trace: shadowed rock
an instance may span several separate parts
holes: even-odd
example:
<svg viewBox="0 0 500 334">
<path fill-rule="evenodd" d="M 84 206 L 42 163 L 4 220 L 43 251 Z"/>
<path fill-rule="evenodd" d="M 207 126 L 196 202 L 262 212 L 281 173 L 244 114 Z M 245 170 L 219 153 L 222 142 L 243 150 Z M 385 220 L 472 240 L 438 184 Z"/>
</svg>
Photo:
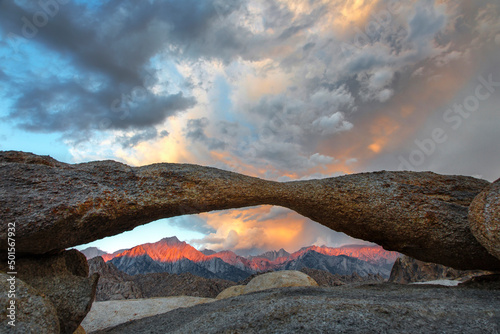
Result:
<svg viewBox="0 0 500 334">
<path fill-rule="evenodd" d="M 470 207 L 469 218 L 471 229 L 478 241 L 493 255 L 500 259 L 500 179 L 496 181 L 483 191 L 475 198 Z"/>
<path fill-rule="evenodd" d="M 28 333 L 51 334 L 60 334 L 60 329 L 59 320 L 54 306 L 46 295 L 17 278 L 15 280 L 15 289 L 15 298 L 10 298 L 8 293 L 11 289 L 11 283 L 6 279 L 12 279 L 12 276 L 0 272 L 0 305 L 1 309 L 0 314 L 0 333 Z M 12 311 L 7 308 L 12 307 L 11 301 L 15 301 L 14 308 Z"/>
<path fill-rule="evenodd" d="M 267 181 L 213 168 L 181 164 L 158 164 L 134 168 L 111 160 L 72 165 L 61 163 L 51 158 L 20 152 L 0 152 L 0 213 L 4 223 L 0 228 L 0 249 L 5 252 L 8 223 L 16 223 L 16 251 L 23 253 L 42 253 L 86 243 L 132 229 L 137 226 L 159 219 L 181 215 L 266 204 L 287 207 L 334 230 L 343 232 L 354 237 L 375 242 L 387 249 L 400 252 L 423 261 L 438 263 L 461 269 L 500 269 L 500 261 L 488 253 L 472 235 L 467 219 L 468 207 L 475 196 L 490 183 L 465 176 L 445 176 L 432 173 L 394 172 L 365 173 L 321 180 L 281 183 Z"/>
<path fill-rule="evenodd" d="M 405 284 L 417 282 L 424 282 L 440 280 L 448 280 L 465 281 L 473 277 L 492 274 L 491 272 L 485 271 L 462 271 L 441 265 L 437 264 L 419 261 L 407 256 L 403 256 L 395 262 L 388 282 Z"/>
<path fill-rule="evenodd" d="M 25 282 L 48 298 L 55 309 L 59 323 L 60 332 L 64 334 L 72 334 L 78 327 L 89 311 L 95 296 L 98 277 L 98 273 L 88 277 L 88 265 L 85 256 L 76 250 L 71 250 L 52 255 L 41 255 L 17 258 L 16 263 L 17 278 Z M 19 303 L 18 308 L 20 312 L 25 313 L 32 312 L 27 304 Z M 6 262 L 0 261 L 0 271 L 8 272 L 8 267 Z M 44 328 L 48 328 L 50 333 L 51 327 L 44 324 Z M 36 293 L 27 292 L 33 294 L 32 298 L 36 298 Z"/>
<path fill-rule="evenodd" d="M 241 333 L 409 333 L 498 333 L 500 314 L 500 291 L 473 288 L 462 288 L 385 284 L 374 284 L 356 287 L 349 286 L 330 288 L 308 287 L 285 288 L 262 291 L 186 308 L 179 308 L 170 312 L 130 322 L 94 333 L 140 334 L 144 333 Z"/>
</svg>

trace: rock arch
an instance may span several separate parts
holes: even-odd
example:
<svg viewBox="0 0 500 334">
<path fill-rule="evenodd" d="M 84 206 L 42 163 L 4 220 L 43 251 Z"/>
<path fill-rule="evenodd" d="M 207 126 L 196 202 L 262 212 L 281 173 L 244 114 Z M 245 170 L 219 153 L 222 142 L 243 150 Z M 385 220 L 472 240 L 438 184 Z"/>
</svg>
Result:
<svg viewBox="0 0 500 334">
<path fill-rule="evenodd" d="M 18 253 L 45 253 L 86 243 L 123 232 L 158 219 L 181 215 L 267 204 L 287 207 L 332 229 L 354 237 L 374 242 L 389 250 L 394 250 L 423 261 L 439 263 L 460 269 L 500 270 L 500 260 L 490 255 L 471 233 L 467 219 L 468 207 L 476 195 L 490 183 L 465 176 L 447 176 L 426 172 L 382 172 L 358 174 L 320 180 L 278 183 L 212 168 L 185 164 L 157 164 L 141 167 L 132 167 L 113 161 L 102 161 L 71 165 L 59 162 L 49 157 L 20 152 L 0 152 L 0 212 L 3 222 L 0 228 L 0 248 L 4 253 L 7 248 L 7 229 L 10 224 L 16 224 L 16 249 Z"/>
</svg>

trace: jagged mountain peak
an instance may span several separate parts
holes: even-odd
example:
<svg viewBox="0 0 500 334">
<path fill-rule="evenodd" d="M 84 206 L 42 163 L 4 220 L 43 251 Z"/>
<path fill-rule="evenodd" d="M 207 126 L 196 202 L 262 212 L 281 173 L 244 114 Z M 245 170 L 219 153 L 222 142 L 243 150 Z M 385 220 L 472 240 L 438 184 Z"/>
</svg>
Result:
<svg viewBox="0 0 500 334">
<path fill-rule="evenodd" d="M 287 251 L 282 248 L 281 249 L 277 251 L 275 250 L 269 251 L 254 257 L 252 258 L 263 258 L 273 261 L 277 260 L 279 258 L 287 258 L 291 255 Z"/>
<path fill-rule="evenodd" d="M 135 274 L 145 272 L 164 272 L 177 273 L 188 272 L 208 278 L 218 277 L 237 281 L 248 275 L 271 270 L 298 269 L 304 267 L 328 270 L 332 273 L 344 272 L 348 273 L 353 270 L 368 274 L 382 273 L 386 277 L 391 266 L 399 254 L 394 252 L 388 252 L 379 246 L 352 245 L 336 248 L 324 246 L 314 246 L 304 247 L 298 251 L 290 254 L 283 248 L 266 252 L 258 256 L 242 257 L 230 250 L 225 250 L 218 252 L 207 250 L 200 251 L 175 237 L 168 237 L 154 243 L 142 244 L 117 254 L 102 255 L 105 261 L 111 260 L 120 269 L 130 274 Z"/>
<path fill-rule="evenodd" d="M 85 249 L 80 251 L 80 252 L 84 254 L 87 259 L 87 260 L 100 256 L 107 255 L 108 253 L 96 247 L 89 247 Z"/>
<path fill-rule="evenodd" d="M 167 237 L 162 239 L 157 243 L 165 243 L 169 245 L 184 244 L 186 244 L 186 242 L 182 242 L 175 236 L 171 236 L 173 237 Z"/>
<path fill-rule="evenodd" d="M 207 256 L 209 256 L 217 253 L 216 251 L 209 249 L 204 249 L 200 251 L 202 253 Z"/>
</svg>

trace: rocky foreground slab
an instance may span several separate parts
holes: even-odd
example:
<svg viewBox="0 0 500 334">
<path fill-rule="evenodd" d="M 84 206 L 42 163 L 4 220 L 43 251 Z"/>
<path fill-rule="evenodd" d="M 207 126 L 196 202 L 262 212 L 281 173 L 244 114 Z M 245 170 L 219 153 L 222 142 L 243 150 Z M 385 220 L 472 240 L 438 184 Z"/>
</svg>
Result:
<svg viewBox="0 0 500 334">
<path fill-rule="evenodd" d="M 16 224 L 16 251 L 20 254 L 46 253 L 86 243 L 123 232 L 157 219 L 181 215 L 266 204 L 287 207 L 332 229 L 359 238 L 377 243 L 388 250 L 394 250 L 423 261 L 437 263 L 460 269 L 500 270 L 500 260 L 489 253 L 476 239 L 470 229 L 467 217 L 469 204 L 490 182 L 463 176 L 445 176 L 432 173 L 384 172 L 358 174 L 320 180 L 280 183 L 267 181 L 213 168 L 181 164 L 157 164 L 141 167 L 132 167 L 113 161 L 102 161 L 71 165 L 59 162 L 49 157 L 14 151 L 0 153 L 0 215 L 4 223 L 0 226 L 0 253 L 7 249 L 7 229 L 10 224 Z"/>
<path fill-rule="evenodd" d="M 404 285 L 386 283 L 353 287 L 319 288 L 308 287 L 276 289 L 258 292 L 182 309 L 177 309 L 167 313 L 135 321 L 96 333 L 118 333 L 122 334 L 159 333 L 343 333 L 496 333 L 500 331 L 500 290 L 491 286 L 447 287 Z"/>
</svg>

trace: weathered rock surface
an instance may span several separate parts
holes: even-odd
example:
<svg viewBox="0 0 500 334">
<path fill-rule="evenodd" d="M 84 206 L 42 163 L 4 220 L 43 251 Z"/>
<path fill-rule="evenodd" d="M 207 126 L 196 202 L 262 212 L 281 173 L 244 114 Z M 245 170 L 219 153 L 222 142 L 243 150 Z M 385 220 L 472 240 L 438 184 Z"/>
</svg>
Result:
<svg viewBox="0 0 500 334">
<path fill-rule="evenodd" d="M 86 333 L 85 329 L 81 326 L 79 326 L 75 332 L 72 334 L 86 334 Z"/>
<path fill-rule="evenodd" d="M 88 273 L 88 266 L 85 256 L 76 250 L 71 250 L 52 255 L 47 255 L 24 257 L 16 259 L 16 270 L 18 273 L 17 277 L 48 297 L 56 310 L 59 321 L 60 332 L 71 334 L 75 331 L 88 312 L 95 297 L 98 275 L 87 277 Z M 4 262 L 0 262 L 0 271 L 7 272 L 7 264 Z"/>
<path fill-rule="evenodd" d="M 96 290 L 96 301 L 134 299 L 143 298 L 142 292 L 139 286 L 134 282 L 132 280 L 131 276 L 118 270 L 113 264 L 104 262 L 102 257 L 98 256 L 88 260 L 89 266 L 89 272 L 91 275 L 95 273 L 99 274 L 99 279 Z"/>
<path fill-rule="evenodd" d="M 194 275 L 190 273 L 175 274 L 161 273 L 151 273 L 132 276 L 133 281 L 141 288 L 144 298 L 176 296 L 188 296 L 208 298 L 214 298 L 222 291 L 228 287 L 235 285 L 236 283 L 231 281 L 219 279 L 208 279 Z"/>
<path fill-rule="evenodd" d="M 439 263 L 461 269 L 500 269 L 500 260 L 491 255 L 475 238 L 470 230 L 467 219 L 469 203 L 490 183 L 470 177 L 437 175 L 433 173 L 395 172 L 382 172 L 351 175 L 329 179 L 282 183 L 272 182 L 212 168 L 179 164 L 158 164 L 134 168 L 112 161 L 104 161 L 72 165 L 59 162 L 51 158 L 20 152 L 0 152 L 0 213 L 4 223 L 0 228 L 0 249 L 5 250 L 8 223 L 16 223 L 16 245 L 18 253 L 43 253 L 90 242 L 107 236 L 114 235 L 160 218 L 265 204 L 287 207 L 334 230 L 377 243 L 387 249 L 400 252 L 423 261 Z"/>
<path fill-rule="evenodd" d="M 221 292 L 216 298 L 221 299 L 228 298 L 244 294 L 270 289 L 288 287 L 311 286 L 318 286 L 317 282 L 305 273 L 298 271 L 288 270 L 286 271 L 280 271 L 272 272 L 256 276 L 246 285 L 239 285 L 231 287 Z"/>
<path fill-rule="evenodd" d="M 259 291 L 276 288 L 290 287 L 307 286 L 318 286 L 317 282 L 309 276 L 299 271 L 289 270 L 291 271 L 281 271 L 273 272 L 257 276 L 248 283 L 245 287 L 245 293 L 249 293 Z"/>
<path fill-rule="evenodd" d="M 10 283 L 6 280 L 12 276 L 2 273 L 0 273 L 0 333 L 13 333 L 23 334 L 27 333 L 52 334 L 56 334 L 60 333 L 59 321 L 56 310 L 49 298 L 36 289 L 30 286 L 18 278 L 15 281 L 16 297 L 11 300 L 15 300 L 15 319 L 9 318 L 10 310 L 6 309 L 10 306 L 10 299 L 7 292 L 10 291 Z M 10 320 L 14 320 L 15 328 L 8 324 Z"/>
<path fill-rule="evenodd" d="M 224 299 L 238 296 L 244 294 L 245 294 L 245 285 L 237 285 L 227 288 L 220 293 L 216 296 L 216 299 Z"/>
<path fill-rule="evenodd" d="M 405 284 L 418 282 L 422 282 L 440 280 L 457 280 L 464 281 L 476 276 L 486 275 L 491 273 L 486 271 L 463 271 L 437 264 L 419 261 L 407 256 L 403 256 L 397 259 L 392 269 L 389 282 Z"/>
<path fill-rule="evenodd" d="M 74 276 L 56 276 L 52 278 L 47 277 L 29 280 L 31 284 L 39 290 L 46 294 L 55 306 L 60 321 L 61 333 L 65 333 L 72 334 L 78 327 L 89 311 L 94 300 L 98 277 L 98 275 L 94 275 L 89 278 L 85 278 Z"/>
<path fill-rule="evenodd" d="M 474 235 L 477 239 L 491 254 L 500 259 L 500 179 L 492 184 L 478 195 L 473 201 L 470 207 L 469 214 L 470 227 Z"/>
<path fill-rule="evenodd" d="M 486 186 L 489 182 L 468 177 L 440 175 L 428 172 L 417 173 L 411 172 L 377 172 L 351 175 L 328 179 L 285 183 L 281 204 L 313 220 L 333 229 L 361 239 L 374 242 L 389 250 L 393 250 L 423 261 L 437 263 L 460 269 L 481 269 L 490 270 L 499 268 L 498 261 L 481 246 L 470 230 L 467 217 L 468 207 L 475 196 Z"/>
<path fill-rule="evenodd" d="M 473 288 L 402 285 L 383 283 L 356 287 L 315 288 L 309 287 L 289 288 L 269 290 L 249 294 L 183 309 L 177 309 L 167 313 L 135 321 L 96 333 L 118 333 L 122 334 L 159 333 L 331 333 L 492 333 L 500 332 L 500 290 L 484 290 Z"/>
<path fill-rule="evenodd" d="M 185 308 L 200 304 L 207 303 L 215 301 L 216 299 L 181 296 L 176 297 L 172 297 L 132 300 L 107 301 L 94 303 L 91 310 L 82 323 L 82 326 L 88 333 L 104 329 L 134 320 L 165 313 L 178 308 Z M 164 333 L 161 328 L 157 328 L 159 332 Z"/>
</svg>

